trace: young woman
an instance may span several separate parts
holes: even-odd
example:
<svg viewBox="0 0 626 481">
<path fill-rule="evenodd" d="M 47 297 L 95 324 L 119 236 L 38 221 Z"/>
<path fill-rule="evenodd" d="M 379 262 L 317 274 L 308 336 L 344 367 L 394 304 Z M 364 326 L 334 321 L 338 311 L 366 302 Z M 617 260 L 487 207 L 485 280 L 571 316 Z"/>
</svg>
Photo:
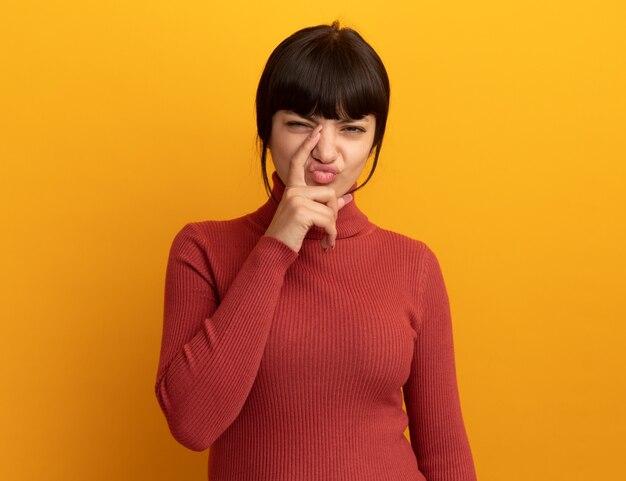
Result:
<svg viewBox="0 0 626 481">
<path fill-rule="evenodd" d="M 461 412 L 456 377 L 449 303 L 442 273 L 434 252 L 423 242 L 375 226 L 357 206 L 353 194 L 369 180 L 380 154 L 389 103 L 389 81 L 381 59 L 357 32 L 334 23 L 300 30 L 283 41 L 270 56 L 260 81 L 256 101 L 263 177 L 270 197 L 258 210 L 233 220 L 189 222 L 176 234 L 171 247 L 166 274 L 163 335 L 155 391 L 173 437 L 191 450 L 209 450 L 209 479 L 213 481 L 475 481 L 475 471 Z M 357 181 L 371 155 L 374 167 L 360 187 Z M 265 168 L 268 150 L 275 168 L 270 188 Z M 408 424 L 410 443 L 403 434 Z"/>
</svg>

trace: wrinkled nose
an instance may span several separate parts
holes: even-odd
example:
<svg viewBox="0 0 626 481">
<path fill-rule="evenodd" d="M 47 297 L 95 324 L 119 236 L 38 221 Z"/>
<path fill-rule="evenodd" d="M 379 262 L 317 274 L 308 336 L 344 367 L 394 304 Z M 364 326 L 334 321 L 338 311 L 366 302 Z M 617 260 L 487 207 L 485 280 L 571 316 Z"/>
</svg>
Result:
<svg viewBox="0 0 626 481">
<path fill-rule="evenodd" d="M 334 161 L 338 155 L 335 143 L 335 138 L 333 132 L 328 128 L 324 128 L 320 134 L 320 139 L 312 151 L 311 154 L 315 159 L 323 163 L 329 163 Z"/>
</svg>

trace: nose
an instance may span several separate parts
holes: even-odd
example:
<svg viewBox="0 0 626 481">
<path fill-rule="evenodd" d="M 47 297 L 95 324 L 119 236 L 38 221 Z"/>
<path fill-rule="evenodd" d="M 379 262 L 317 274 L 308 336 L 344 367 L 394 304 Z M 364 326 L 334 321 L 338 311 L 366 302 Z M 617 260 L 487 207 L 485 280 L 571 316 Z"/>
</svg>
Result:
<svg viewBox="0 0 626 481">
<path fill-rule="evenodd" d="M 337 158 L 338 154 L 335 143 L 335 138 L 333 130 L 331 127 L 325 126 L 320 133 L 320 137 L 315 147 L 311 152 L 312 157 L 323 163 L 331 163 Z"/>
</svg>

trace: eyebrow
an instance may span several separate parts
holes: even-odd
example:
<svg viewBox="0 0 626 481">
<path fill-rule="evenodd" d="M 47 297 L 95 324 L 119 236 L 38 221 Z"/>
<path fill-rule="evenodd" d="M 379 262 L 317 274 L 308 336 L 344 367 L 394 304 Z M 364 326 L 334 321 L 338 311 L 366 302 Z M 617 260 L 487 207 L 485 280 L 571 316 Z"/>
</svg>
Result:
<svg viewBox="0 0 626 481">
<path fill-rule="evenodd" d="M 340 123 L 349 123 L 358 122 L 360 121 L 368 123 L 370 122 L 370 118 L 368 116 L 364 116 L 363 118 L 357 119 L 346 118 L 338 119 L 339 124 Z M 315 118 L 312 116 L 304 116 L 292 111 L 286 111 L 290 114 L 311 121 L 315 121 Z"/>
</svg>

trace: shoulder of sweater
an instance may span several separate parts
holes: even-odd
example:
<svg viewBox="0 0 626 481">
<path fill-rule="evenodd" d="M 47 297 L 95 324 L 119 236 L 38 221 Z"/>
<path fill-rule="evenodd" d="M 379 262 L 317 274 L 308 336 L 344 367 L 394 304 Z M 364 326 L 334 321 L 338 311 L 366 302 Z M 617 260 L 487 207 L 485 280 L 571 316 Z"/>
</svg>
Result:
<svg viewBox="0 0 626 481">
<path fill-rule="evenodd" d="M 182 227 L 181 231 L 193 232 L 198 236 L 202 238 L 206 241 L 213 239 L 217 239 L 222 240 L 226 237 L 233 236 L 241 236 L 247 232 L 253 234 L 253 230 L 251 227 L 246 215 L 243 215 L 235 218 L 220 220 L 211 220 L 193 221 L 189 222 Z"/>
<path fill-rule="evenodd" d="M 432 275 L 432 269 L 441 270 L 441 268 L 438 256 L 428 243 L 423 240 L 414 238 L 398 232 L 376 226 L 376 232 L 382 243 L 388 244 L 392 244 L 394 248 L 399 249 L 406 255 L 405 260 L 408 260 L 407 264 L 417 268 L 418 276 L 428 275 Z"/>
<path fill-rule="evenodd" d="M 387 242 L 391 242 L 407 249 L 413 250 L 417 252 L 428 251 L 432 252 L 428 244 L 424 241 L 399 232 L 377 226 L 376 227 L 376 232 L 379 237 Z"/>
<path fill-rule="evenodd" d="M 432 275 L 432 269 L 440 269 L 438 257 L 428 243 L 421 239 L 419 239 L 394 231 L 376 226 L 376 230 L 374 233 L 384 252 L 395 252 L 394 256 L 403 264 L 407 274 L 413 279 L 415 275 L 419 278 Z"/>
<path fill-rule="evenodd" d="M 231 247 L 245 243 L 253 242 L 256 235 L 244 215 L 240 217 L 224 220 L 214 220 L 192 221 L 185 224 L 177 231 L 172 242 L 170 250 L 171 254 L 177 255 L 200 256 L 207 259 L 214 246 L 222 246 L 227 245 Z"/>
</svg>

